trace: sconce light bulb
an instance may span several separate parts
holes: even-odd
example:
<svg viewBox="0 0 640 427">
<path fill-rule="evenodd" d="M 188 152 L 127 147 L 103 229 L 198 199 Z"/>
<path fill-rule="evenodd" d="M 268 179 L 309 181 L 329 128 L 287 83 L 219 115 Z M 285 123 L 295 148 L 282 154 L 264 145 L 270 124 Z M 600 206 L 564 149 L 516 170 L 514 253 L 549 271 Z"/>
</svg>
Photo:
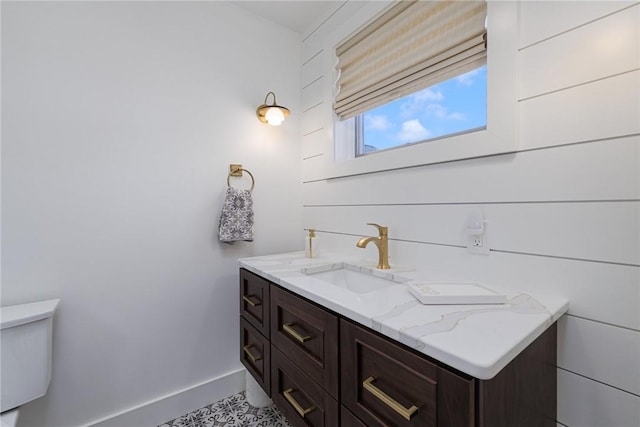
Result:
<svg viewBox="0 0 640 427">
<path fill-rule="evenodd" d="M 279 108 L 273 107 L 266 112 L 265 117 L 269 125 L 276 126 L 278 126 L 284 121 L 285 117 L 283 113 Z"/>
</svg>

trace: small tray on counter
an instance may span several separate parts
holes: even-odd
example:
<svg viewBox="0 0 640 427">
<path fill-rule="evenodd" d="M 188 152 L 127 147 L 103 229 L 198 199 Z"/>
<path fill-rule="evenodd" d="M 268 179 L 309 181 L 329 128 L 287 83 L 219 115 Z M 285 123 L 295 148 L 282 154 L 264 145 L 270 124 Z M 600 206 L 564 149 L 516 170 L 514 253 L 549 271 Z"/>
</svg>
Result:
<svg viewBox="0 0 640 427">
<path fill-rule="evenodd" d="M 474 304 L 501 304 L 506 303 L 507 299 L 505 295 L 473 282 L 457 283 L 411 281 L 406 283 L 412 295 L 416 298 L 423 304 L 439 305 Z"/>
</svg>

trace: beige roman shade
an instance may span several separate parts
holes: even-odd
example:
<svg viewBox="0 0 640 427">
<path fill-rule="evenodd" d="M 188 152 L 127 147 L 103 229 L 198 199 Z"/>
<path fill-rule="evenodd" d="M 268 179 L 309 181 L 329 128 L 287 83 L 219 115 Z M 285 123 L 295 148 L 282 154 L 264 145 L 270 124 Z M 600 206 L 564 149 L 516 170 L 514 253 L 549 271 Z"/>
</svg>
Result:
<svg viewBox="0 0 640 427">
<path fill-rule="evenodd" d="M 341 120 L 350 118 L 374 108 L 479 67 L 486 63 L 486 2 L 482 0 L 472 1 L 399 1 L 371 23 L 338 46 L 336 50 L 338 61 L 336 68 L 338 72 L 335 111 Z"/>
</svg>

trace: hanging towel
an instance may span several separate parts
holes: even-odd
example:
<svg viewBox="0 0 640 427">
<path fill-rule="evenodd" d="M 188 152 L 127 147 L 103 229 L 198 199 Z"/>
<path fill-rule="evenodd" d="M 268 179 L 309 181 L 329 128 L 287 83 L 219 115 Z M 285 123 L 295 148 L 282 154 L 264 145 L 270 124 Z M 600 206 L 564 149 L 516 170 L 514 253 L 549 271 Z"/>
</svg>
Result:
<svg viewBox="0 0 640 427">
<path fill-rule="evenodd" d="M 250 190 L 239 190 L 228 186 L 220 218 L 219 227 L 219 241 L 231 244 L 235 241 L 253 241 L 253 231 L 252 229 L 254 220 L 252 196 Z"/>
</svg>

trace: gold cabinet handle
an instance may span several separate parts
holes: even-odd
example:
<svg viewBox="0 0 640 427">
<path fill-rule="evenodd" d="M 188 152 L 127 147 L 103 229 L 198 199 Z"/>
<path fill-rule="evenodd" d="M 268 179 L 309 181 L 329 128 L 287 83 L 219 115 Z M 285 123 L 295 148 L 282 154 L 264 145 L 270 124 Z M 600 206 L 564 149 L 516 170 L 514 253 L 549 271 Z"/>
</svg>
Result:
<svg viewBox="0 0 640 427">
<path fill-rule="evenodd" d="M 364 380 L 362 384 L 365 390 L 369 391 L 374 396 L 388 406 L 397 413 L 403 417 L 407 420 L 411 420 L 412 416 L 418 411 L 418 407 L 413 404 L 410 408 L 406 408 L 399 403 L 381 390 L 372 384 L 375 378 L 371 376 Z"/>
<path fill-rule="evenodd" d="M 293 390 L 294 389 L 290 388 L 283 392 L 284 396 L 286 399 L 293 407 L 300 416 L 304 418 L 306 414 L 307 414 L 316 408 L 312 406 L 312 407 L 305 409 L 298 403 L 292 395 Z"/>
<path fill-rule="evenodd" d="M 295 323 L 285 323 L 287 324 L 283 324 L 283 329 L 290 335 L 300 343 L 304 343 L 305 342 L 311 338 L 310 336 L 304 336 L 299 333 L 293 329 L 293 326 L 295 326 Z"/>
<path fill-rule="evenodd" d="M 259 299 L 257 303 L 248 298 L 254 295 L 243 295 L 242 298 L 245 301 L 250 305 L 254 307 L 257 306 L 261 305 L 261 301 Z"/>
<path fill-rule="evenodd" d="M 254 363 L 262 359 L 262 357 L 261 355 L 255 356 L 250 352 L 250 349 L 254 346 L 252 345 L 246 345 L 242 347 L 244 352 Z"/>
</svg>

